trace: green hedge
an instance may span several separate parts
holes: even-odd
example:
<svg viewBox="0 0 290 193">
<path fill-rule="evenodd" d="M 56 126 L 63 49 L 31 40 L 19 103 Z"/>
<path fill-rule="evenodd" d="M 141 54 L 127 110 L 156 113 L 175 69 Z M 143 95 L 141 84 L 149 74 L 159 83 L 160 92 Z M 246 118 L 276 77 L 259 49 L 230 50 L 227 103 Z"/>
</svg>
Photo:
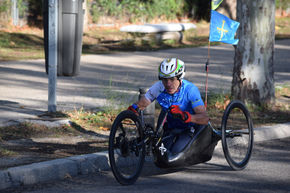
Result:
<svg viewBox="0 0 290 193">
<path fill-rule="evenodd" d="M 105 0 L 89 0 L 88 2 L 90 9 L 89 11 L 93 22 L 97 22 L 100 16 L 109 16 L 121 18 L 129 18 L 130 21 L 133 22 L 140 20 L 146 21 L 147 22 L 153 19 L 162 17 L 166 19 L 173 19 L 177 17 L 177 16 L 181 16 L 185 15 L 184 10 L 186 5 L 184 0 L 109 0 L 111 1 Z"/>
</svg>

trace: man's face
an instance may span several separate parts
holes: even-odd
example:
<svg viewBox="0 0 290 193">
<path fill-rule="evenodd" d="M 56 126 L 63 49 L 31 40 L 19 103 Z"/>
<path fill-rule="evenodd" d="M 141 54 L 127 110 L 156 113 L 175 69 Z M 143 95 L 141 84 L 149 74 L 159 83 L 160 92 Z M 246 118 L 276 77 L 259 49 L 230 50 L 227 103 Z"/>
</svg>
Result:
<svg viewBox="0 0 290 193">
<path fill-rule="evenodd" d="M 180 85 L 180 81 L 175 77 L 171 77 L 173 78 L 164 78 L 163 77 L 162 82 L 165 88 L 167 93 L 172 94 L 176 93 L 177 92 Z"/>
</svg>

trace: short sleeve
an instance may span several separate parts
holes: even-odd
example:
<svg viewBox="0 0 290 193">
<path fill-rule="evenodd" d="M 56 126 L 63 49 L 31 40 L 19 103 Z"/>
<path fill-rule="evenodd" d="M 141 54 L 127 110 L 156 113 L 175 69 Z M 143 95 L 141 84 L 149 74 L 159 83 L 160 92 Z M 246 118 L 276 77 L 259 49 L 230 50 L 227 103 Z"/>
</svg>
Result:
<svg viewBox="0 0 290 193">
<path fill-rule="evenodd" d="M 161 81 L 158 81 L 149 88 L 145 95 L 145 98 L 152 102 L 163 92 L 165 88 L 164 87 Z"/>
<path fill-rule="evenodd" d="M 191 103 L 191 105 L 192 109 L 198 106 L 203 105 L 204 107 L 204 103 L 201 97 L 199 90 L 196 86 L 195 86 L 191 87 L 191 89 L 189 93 L 188 91 L 188 96 Z"/>
</svg>

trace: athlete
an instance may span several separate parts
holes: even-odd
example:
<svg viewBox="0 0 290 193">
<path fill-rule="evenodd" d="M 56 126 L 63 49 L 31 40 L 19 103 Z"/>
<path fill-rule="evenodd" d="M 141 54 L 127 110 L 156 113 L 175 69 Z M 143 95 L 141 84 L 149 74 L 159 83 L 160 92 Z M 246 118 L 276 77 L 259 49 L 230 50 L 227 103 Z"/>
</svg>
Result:
<svg viewBox="0 0 290 193">
<path fill-rule="evenodd" d="M 185 63 L 178 58 L 164 59 L 159 66 L 159 81 L 152 85 L 146 93 L 138 102 L 131 105 L 128 109 L 136 113 L 138 112 L 138 109 L 144 109 L 156 99 L 164 111 L 168 110 L 166 126 L 164 130 L 163 138 L 160 150 L 160 153 L 167 161 L 171 155 L 171 159 L 176 159 L 187 147 L 193 137 L 194 131 L 198 130 L 200 125 L 207 125 L 209 120 L 205 107 L 198 88 L 192 83 L 184 79 L 185 73 Z"/>
</svg>

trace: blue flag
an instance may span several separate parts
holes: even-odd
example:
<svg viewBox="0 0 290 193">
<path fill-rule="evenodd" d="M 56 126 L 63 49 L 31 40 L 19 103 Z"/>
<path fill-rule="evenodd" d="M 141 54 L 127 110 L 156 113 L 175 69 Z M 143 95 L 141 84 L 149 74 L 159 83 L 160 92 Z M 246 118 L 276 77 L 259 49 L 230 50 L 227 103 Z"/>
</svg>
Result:
<svg viewBox="0 0 290 193">
<path fill-rule="evenodd" d="M 238 39 L 234 39 L 236 31 L 238 28 L 240 23 L 230 19 L 227 17 L 213 10 L 211 10 L 211 15 L 210 30 L 210 34 L 209 41 L 212 42 L 221 42 L 230 44 L 237 45 L 239 40 Z"/>
</svg>

